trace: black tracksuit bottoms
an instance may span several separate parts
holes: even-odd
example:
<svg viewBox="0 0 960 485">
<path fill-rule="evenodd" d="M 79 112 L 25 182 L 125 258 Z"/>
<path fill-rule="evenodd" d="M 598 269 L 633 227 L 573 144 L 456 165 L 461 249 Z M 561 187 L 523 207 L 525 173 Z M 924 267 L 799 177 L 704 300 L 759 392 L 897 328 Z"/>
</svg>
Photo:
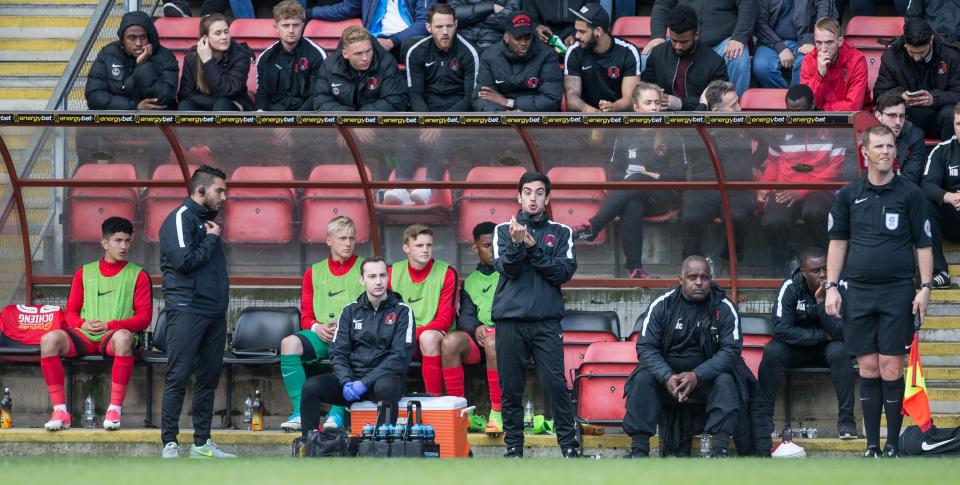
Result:
<svg viewBox="0 0 960 485">
<path fill-rule="evenodd" d="M 948 265 L 943 250 L 943 243 L 944 239 L 954 242 L 960 242 L 960 213 L 951 206 L 943 203 L 935 203 L 928 200 L 928 213 L 931 226 L 933 246 L 934 264 L 934 272 L 948 271 Z"/>
<path fill-rule="evenodd" d="M 305 437 L 310 430 L 317 430 L 320 425 L 323 414 L 322 404 L 342 406 L 349 406 L 352 401 L 348 401 L 343 397 L 341 384 L 336 376 L 332 374 L 324 374 L 312 377 L 305 382 L 302 388 L 301 407 L 302 433 Z M 386 374 L 377 379 L 361 400 L 377 402 L 382 401 L 390 402 L 392 406 L 386 418 L 386 423 L 391 425 L 396 423 L 398 411 L 398 403 L 403 394 L 404 384 L 403 376 L 392 374 Z M 351 423 L 354 430 L 359 429 L 364 423 L 357 423 Z"/>
<path fill-rule="evenodd" d="M 226 340 L 226 316 L 211 317 L 171 310 L 167 312 L 166 338 L 168 361 L 162 405 L 162 443 L 176 442 L 179 431 L 179 420 L 182 409 L 186 387 L 191 374 L 195 374 L 195 383 L 192 404 L 192 412 L 195 445 L 202 446 L 210 436 L 215 391 L 219 382 Z"/>
<path fill-rule="evenodd" d="M 526 370 L 529 359 L 533 357 L 538 377 L 546 396 L 545 402 L 551 403 L 558 442 L 562 450 L 579 447 L 576 431 L 572 399 L 564 373 L 562 338 L 562 328 L 559 320 L 528 321 L 514 320 L 500 320 L 495 322 L 497 334 L 496 344 L 497 364 L 502 392 L 502 416 L 505 434 L 504 440 L 507 448 L 522 447 L 524 442 L 523 415 L 523 395 L 526 383 Z"/>
</svg>

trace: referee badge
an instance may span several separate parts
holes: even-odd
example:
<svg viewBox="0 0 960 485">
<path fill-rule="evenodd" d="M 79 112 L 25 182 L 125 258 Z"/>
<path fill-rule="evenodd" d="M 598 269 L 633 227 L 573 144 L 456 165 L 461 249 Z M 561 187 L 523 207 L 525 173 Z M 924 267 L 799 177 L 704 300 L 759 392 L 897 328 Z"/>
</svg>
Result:
<svg viewBox="0 0 960 485">
<path fill-rule="evenodd" d="M 896 230 L 899 225 L 899 214 L 887 213 L 885 216 L 885 225 L 888 230 Z"/>
</svg>

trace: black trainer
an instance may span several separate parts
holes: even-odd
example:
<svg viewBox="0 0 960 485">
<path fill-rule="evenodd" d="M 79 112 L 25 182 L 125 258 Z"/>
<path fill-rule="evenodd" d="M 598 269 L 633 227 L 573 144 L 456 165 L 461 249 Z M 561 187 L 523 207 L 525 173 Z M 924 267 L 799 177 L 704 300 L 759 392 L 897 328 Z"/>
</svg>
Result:
<svg viewBox="0 0 960 485">
<path fill-rule="evenodd" d="M 192 13 L 187 3 L 182 1 L 171 1 L 165 3 L 163 7 L 163 17 L 191 17 Z"/>
<path fill-rule="evenodd" d="M 637 449 L 632 449 L 627 455 L 622 458 L 629 459 L 638 459 L 649 458 L 649 451 L 646 451 Z"/>
<path fill-rule="evenodd" d="M 882 453 L 878 447 L 874 446 L 869 446 L 862 456 L 865 458 L 881 458 Z"/>
<path fill-rule="evenodd" d="M 949 273 L 942 271 L 935 274 L 932 280 L 933 287 L 937 289 L 949 289 L 951 286 L 951 279 Z"/>
<path fill-rule="evenodd" d="M 850 440 L 858 438 L 858 430 L 855 423 L 849 419 L 842 419 L 838 421 L 838 433 L 839 439 L 844 440 Z"/>
<path fill-rule="evenodd" d="M 728 450 L 725 448 L 713 448 L 710 452 L 710 459 L 722 459 L 728 457 Z"/>
<path fill-rule="evenodd" d="M 899 454 L 897 449 L 890 445 L 886 445 L 884 449 L 882 455 L 883 458 L 899 458 Z"/>
<path fill-rule="evenodd" d="M 562 454 L 564 458 L 580 458 L 583 456 L 581 452 L 578 448 L 567 448 L 562 450 Z"/>
<path fill-rule="evenodd" d="M 511 447 L 506 450 L 503 456 L 504 458 L 521 459 L 523 458 L 523 452 L 522 448 L 518 447 Z"/>
</svg>

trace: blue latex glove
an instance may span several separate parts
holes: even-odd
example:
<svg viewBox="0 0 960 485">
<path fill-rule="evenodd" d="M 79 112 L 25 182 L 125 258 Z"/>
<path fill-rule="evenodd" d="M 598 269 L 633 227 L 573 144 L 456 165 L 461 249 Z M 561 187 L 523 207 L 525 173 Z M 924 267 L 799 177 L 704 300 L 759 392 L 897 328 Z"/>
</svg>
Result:
<svg viewBox="0 0 960 485">
<path fill-rule="evenodd" d="M 366 393 L 368 389 L 362 381 L 358 380 L 352 382 L 352 387 L 358 401 L 365 393 Z"/>
<path fill-rule="evenodd" d="M 350 401 L 355 401 L 360 397 L 356 395 L 354 390 L 352 386 L 354 382 L 349 382 L 344 384 L 342 390 L 342 394 L 345 400 Z"/>
</svg>

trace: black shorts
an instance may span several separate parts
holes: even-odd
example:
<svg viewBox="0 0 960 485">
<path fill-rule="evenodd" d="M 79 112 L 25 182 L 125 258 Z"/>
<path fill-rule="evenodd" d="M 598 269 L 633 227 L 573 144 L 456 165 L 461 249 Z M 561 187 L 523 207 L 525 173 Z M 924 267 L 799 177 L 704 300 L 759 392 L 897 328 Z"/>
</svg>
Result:
<svg viewBox="0 0 960 485">
<path fill-rule="evenodd" d="M 909 354 L 914 330 L 912 304 L 916 294 L 913 279 L 896 282 L 869 284 L 850 282 L 842 302 L 844 344 L 848 353 L 857 356 L 878 353 L 892 356 Z"/>
</svg>

